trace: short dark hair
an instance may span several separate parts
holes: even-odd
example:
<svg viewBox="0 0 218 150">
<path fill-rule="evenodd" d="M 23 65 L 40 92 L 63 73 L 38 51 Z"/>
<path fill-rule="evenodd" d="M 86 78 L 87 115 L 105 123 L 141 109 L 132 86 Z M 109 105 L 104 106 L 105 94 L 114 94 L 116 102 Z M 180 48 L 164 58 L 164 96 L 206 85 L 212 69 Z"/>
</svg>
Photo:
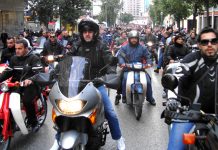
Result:
<svg viewBox="0 0 218 150">
<path fill-rule="evenodd" d="M 26 41 L 24 39 L 16 41 L 16 44 L 23 44 L 24 46 L 24 48 L 28 48 L 28 44 L 27 41 Z"/>
<path fill-rule="evenodd" d="M 15 42 L 15 38 L 13 37 L 8 37 L 7 40 L 9 40 L 13 39 Z"/>
<path fill-rule="evenodd" d="M 218 37 L 218 31 L 210 27 L 206 27 L 202 29 L 198 36 L 197 40 L 198 44 L 201 40 L 201 35 L 207 33 L 211 32 L 215 34 L 217 39 Z"/>
</svg>

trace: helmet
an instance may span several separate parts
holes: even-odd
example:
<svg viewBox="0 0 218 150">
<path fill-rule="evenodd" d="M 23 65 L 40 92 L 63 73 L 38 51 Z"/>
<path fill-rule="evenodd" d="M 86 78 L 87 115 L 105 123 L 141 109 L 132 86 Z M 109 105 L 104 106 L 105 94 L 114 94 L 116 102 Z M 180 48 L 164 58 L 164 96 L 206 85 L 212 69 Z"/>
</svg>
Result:
<svg viewBox="0 0 218 150">
<path fill-rule="evenodd" d="M 137 30 L 133 30 L 129 32 L 128 37 L 129 38 L 139 38 L 139 32 Z"/>
<path fill-rule="evenodd" d="M 94 33 L 94 39 L 97 39 L 99 35 L 99 25 L 93 21 L 89 19 L 85 19 L 81 20 L 82 21 L 78 24 L 78 28 L 81 38 L 82 39 L 83 39 L 82 34 L 84 31 L 93 31 Z"/>
</svg>

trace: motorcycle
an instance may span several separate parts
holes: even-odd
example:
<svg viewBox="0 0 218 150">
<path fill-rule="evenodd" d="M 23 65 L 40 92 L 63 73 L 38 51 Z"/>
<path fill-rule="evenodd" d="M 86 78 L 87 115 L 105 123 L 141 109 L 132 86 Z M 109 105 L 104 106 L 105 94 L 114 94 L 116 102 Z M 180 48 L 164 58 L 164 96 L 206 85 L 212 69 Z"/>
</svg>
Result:
<svg viewBox="0 0 218 150">
<path fill-rule="evenodd" d="M 162 114 L 162 118 L 165 118 L 165 122 L 169 125 L 174 122 L 186 122 L 194 123 L 194 125 L 191 131 L 191 133 L 184 133 L 183 136 L 183 142 L 186 146 L 186 150 L 216 150 L 218 146 L 218 115 L 216 114 L 207 114 L 200 110 L 201 107 L 200 104 L 191 104 L 189 99 L 183 97 L 187 100 L 189 105 L 179 106 L 178 106 L 176 111 L 172 111 L 167 109 L 166 108 Z M 179 98 L 173 98 L 174 100 L 181 101 L 178 99 L 182 97 L 175 92 L 175 89 L 178 85 L 178 81 L 175 77 L 175 76 L 168 74 L 166 74 L 162 79 L 162 85 L 166 88 L 174 92 L 177 97 Z M 166 103 L 164 101 L 163 106 L 166 106 Z M 169 127 L 169 133 L 170 131 L 171 127 L 170 129 Z"/>
<path fill-rule="evenodd" d="M 86 149 L 90 150 L 95 150 L 104 145 L 106 141 L 106 136 L 108 133 L 108 124 L 105 118 L 104 113 L 104 108 L 101 95 L 96 87 L 95 80 L 90 80 L 90 64 L 89 60 L 83 57 L 75 56 L 68 56 L 60 62 L 56 68 L 56 82 L 50 91 L 49 98 L 53 107 L 52 112 L 52 119 L 54 123 L 59 136 L 57 139 L 60 149 L 75 149 L 82 150 Z M 114 75 L 110 76 L 109 75 L 101 78 L 101 82 L 105 84 L 109 88 L 117 87 L 117 81 L 113 81 L 113 76 Z"/>
<path fill-rule="evenodd" d="M 1 82 L 0 90 L 1 88 L 0 103 L 0 149 L 7 150 L 8 150 L 10 145 L 11 139 L 14 135 L 13 134 L 17 131 L 21 131 L 22 134 L 26 135 L 30 133 L 31 133 L 31 131 L 28 124 L 27 123 L 26 113 L 25 108 L 22 102 L 22 95 L 13 91 L 22 87 L 22 82 L 16 82 L 14 83 L 9 79 L 2 83 Z M 34 99 L 34 107 L 39 125 L 39 128 L 43 125 L 47 115 L 47 105 L 46 101 L 47 99 L 48 93 L 44 87 L 45 86 L 46 86 L 47 81 L 39 80 L 40 78 L 36 75 L 34 80 L 32 81 L 36 84 L 39 95 Z M 38 67 L 17 67 L 11 68 L 7 67 L 6 66 L 5 71 L 19 70 L 23 70 L 24 74 L 22 76 L 21 81 L 26 75 L 27 70 L 38 70 L 42 68 Z"/>
<path fill-rule="evenodd" d="M 137 120 L 139 120 L 141 116 L 142 112 L 143 105 L 147 88 L 146 72 L 145 69 L 149 67 L 139 62 L 135 62 L 137 63 L 127 63 L 125 67 L 124 68 L 128 69 L 127 79 L 126 86 L 126 104 L 129 105 L 133 106 L 135 115 Z"/>
<path fill-rule="evenodd" d="M 191 45 L 190 49 L 193 54 L 194 52 L 199 51 L 198 45 L 196 44 L 192 44 L 194 45 Z"/>
<path fill-rule="evenodd" d="M 146 46 L 148 50 L 151 54 L 151 56 L 152 62 L 154 57 L 156 64 L 158 63 L 158 56 L 156 52 L 156 47 L 155 49 L 156 45 L 157 44 L 152 43 L 154 42 L 148 41 L 146 44 Z"/>
</svg>

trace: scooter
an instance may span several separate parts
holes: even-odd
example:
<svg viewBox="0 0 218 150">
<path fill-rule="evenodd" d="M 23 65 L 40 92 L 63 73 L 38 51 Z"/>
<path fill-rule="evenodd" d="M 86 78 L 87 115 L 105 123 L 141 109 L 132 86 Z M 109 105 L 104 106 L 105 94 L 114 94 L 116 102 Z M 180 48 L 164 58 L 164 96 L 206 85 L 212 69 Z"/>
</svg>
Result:
<svg viewBox="0 0 218 150">
<path fill-rule="evenodd" d="M 126 68 L 128 69 L 128 72 L 126 86 L 126 104 L 134 107 L 134 110 L 137 121 L 138 120 L 140 119 L 142 113 L 142 109 L 144 101 L 146 95 L 147 85 L 146 73 L 145 69 L 149 67 L 139 62 L 136 63 L 132 63 L 126 64 Z"/>
<path fill-rule="evenodd" d="M 183 136 L 183 142 L 186 146 L 186 150 L 216 150 L 218 146 L 218 115 L 216 114 L 207 114 L 200 110 L 201 107 L 200 104 L 191 104 L 189 99 L 187 99 L 189 105 L 179 106 L 177 107 L 176 111 L 165 109 L 161 117 L 165 118 L 165 122 L 169 125 L 174 122 L 177 122 L 182 123 L 180 122 L 188 123 L 186 122 L 194 123 L 194 125 L 190 133 L 185 133 L 181 136 Z M 178 96 L 178 98 L 174 98 L 175 101 L 176 99 L 179 103 L 180 94 L 179 96 L 175 91 L 175 89 L 178 85 L 178 80 L 171 74 L 166 74 L 162 79 L 162 84 L 166 89 L 170 90 Z M 164 101 L 163 106 L 166 106 L 166 103 Z M 171 130 L 171 128 L 169 128 L 169 133 Z"/>
<path fill-rule="evenodd" d="M 95 150 L 104 145 L 106 141 L 106 136 L 108 133 L 108 124 L 105 118 L 104 112 L 104 108 L 101 95 L 96 87 L 97 85 L 95 80 L 90 80 L 90 64 L 89 60 L 83 57 L 75 56 L 69 56 L 60 61 L 56 69 L 55 74 L 56 82 L 50 91 L 49 98 L 53 107 L 52 112 L 52 119 L 54 123 L 59 136 L 57 139 L 59 145 L 59 149 L 72 149 L 85 150 L 83 149 L 91 150 Z M 104 76 L 106 77 L 98 79 L 109 88 L 113 86 L 116 87 L 117 81 L 113 81 L 113 79 L 108 76 Z"/>
<path fill-rule="evenodd" d="M 17 131 L 21 131 L 21 133 L 25 135 L 31 133 L 31 131 L 28 124 L 27 123 L 26 113 L 25 108 L 22 102 L 22 96 L 18 93 L 13 92 L 14 89 L 18 89 L 22 86 L 22 82 L 15 82 L 13 84 L 9 78 L 8 80 L 2 83 L 1 84 L 0 88 L 2 93 L 1 92 L 0 99 L 0 149 L 7 150 L 9 149 L 11 139 L 14 135 L 13 134 Z M 37 80 L 37 78 L 40 79 L 36 76 L 35 75 L 36 78 L 32 81 L 36 84 L 39 95 L 34 99 L 35 110 L 38 122 L 38 126 L 39 128 L 43 125 L 47 115 L 47 106 L 46 99 L 47 101 L 48 92 L 42 87 L 46 86 L 46 81 L 41 80 Z M 42 69 L 39 67 L 34 67 L 26 69 L 23 69 L 27 67 L 19 67 L 11 68 L 7 67 L 4 71 L 20 70 L 35 70 Z M 22 77 L 21 80 L 22 81 L 22 78 L 25 77 L 26 72 L 22 71 L 25 72 Z"/>
</svg>

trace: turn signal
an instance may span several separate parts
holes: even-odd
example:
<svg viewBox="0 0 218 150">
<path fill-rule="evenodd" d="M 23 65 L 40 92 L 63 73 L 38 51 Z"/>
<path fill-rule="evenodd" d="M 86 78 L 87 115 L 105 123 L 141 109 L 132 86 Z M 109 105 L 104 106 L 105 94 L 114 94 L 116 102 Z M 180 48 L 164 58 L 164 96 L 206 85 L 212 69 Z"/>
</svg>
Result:
<svg viewBox="0 0 218 150">
<path fill-rule="evenodd" d="M 195 144 L 195 140 L 196 138 L 195 134 L 183 134 L 183 143 L 188 145 L 189 144 L 190 145 Z"/>
<path fill-rule="evenodd" d="M 97 115 L 96 117 L 97 113 L 97 109 L 94 109 L 92 113 L 89 117 L 90 122 L 93 124 L 97 123 L 96 122 Z"/>
<path fill-rule="evenodd" d="M 57 116 L 55 112 L 54 108 L 52 108 L 52 120 L 55 124 L 55 120 Z"/>
</svg>

